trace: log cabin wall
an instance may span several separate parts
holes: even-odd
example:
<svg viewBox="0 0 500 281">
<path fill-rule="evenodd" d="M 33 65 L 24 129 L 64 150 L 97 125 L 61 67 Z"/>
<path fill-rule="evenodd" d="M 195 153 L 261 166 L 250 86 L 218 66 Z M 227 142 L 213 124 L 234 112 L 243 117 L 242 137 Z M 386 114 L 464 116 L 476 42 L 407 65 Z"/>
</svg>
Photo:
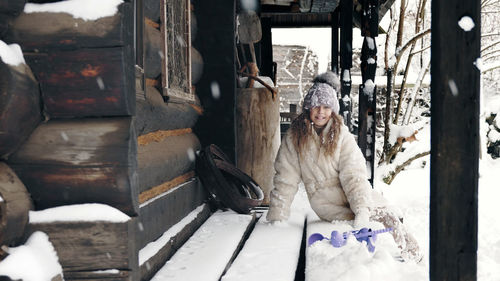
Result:
<svg viewBox="0 0 500 281">
<path fill-rule="evenodd" d="M 148 248 L 148 244 L 158 239 L 170 228 L 203 203 L 207 196 L 194 170 L 195 153 L 201 148 L 200 140 L 192 130 L 203 110 L 197 97 L 197 83 L 203 72 L 203 58 L 190 41 L 196 38 L 197 28 L 195 13 L 196 6 L 191 4 L 189 0 L 144 0 L 144 91 L 136 93 L 136 115 L 133 120 L 138 140 L 137 168 L 139 200 L 139 229 L 136 240 L 140 258 L 139 263 L 141 280 L 148 280 L 187 239 L 190 235 L 210 214 L 210 210 L 206 207 L 200 216 L 153 255 L 143 259 L 143 253 Z M 185 79 L 189 83 L 189 88 L 185 87 Z M 179 41 L 183 44 L 177 45 Z"/>
<path fill-rule="evenodd" d="M 0 39 L 9 44 L 20 44 L 27 66 L 14 68 L 0 62 L 1 81 L 0 87 L 16 94 L 1 102 L 0 132 L 8 132 L 0 137 L 1 156 L 5 161 L 5 168 L 0 170 L 0 176 L 17 175 L 30 194 L 36 210 L 58 206 L 82 203 L 103 203 L 119 209 L 130 217 L 130 221 L 119 223 L 89 222 L 29 224 L 26 228 L 25 239 L 33 232 L 39 230 L 46 232 L 58 253 L 66 281 L 97 278 L 96 270 L 119 269 L 117 273 L 110 273 L 104 277 L 116 280 L 148 280 L 158 269 L 210 214 L 210 208 L 204 207 L 196 219 L 187 225 L 157 252 L 146 259 L 139 260 L 143 249 L 204 202 L 207 196 L 194 172 L 195 153 L 202 146 L 193 128 L 203 110 L 196 95 L 196 84 L 203 73 L 203 57 L 189 42 L 196 37 L 195 7 L 185 0 L 185 28 L 190 29 L 183 61 L 171 61 L 176 56 L 168 48 L 168 16 L 165 5 L 176 5 L 180 1 L 160 0 L 129 1 L 125 0 L 114 15 L 85 20 L 63 12 L 24 13 L 25 1 L 0 2 L 0 14 L 9 15 L 0 21 Z M 176 82 L 189 85 L 185 99 L 172 80 L 172 63 L 176 63 L 187 79 Z M 25 201 L 19 211 L 0 217 L 8 222 L 17 217 L 25 217 L 32 201 Z M 2 244 L 18 240 L 18 229 L 8 234 L 3 234 Z M 133 18 L 142 7 L 144 24 L 142 33 L 134 29 L 141 27 Z M 136 59 L 137 46 L 144 47 L 143 58 Z M 13 210 L 11 203 L 1 205 L 1 210 Z M 134 46 L 134 31 L 139 37 L 139 45 Z M 26 73 L 19 78 L 18 72 Z"/>
</svg>

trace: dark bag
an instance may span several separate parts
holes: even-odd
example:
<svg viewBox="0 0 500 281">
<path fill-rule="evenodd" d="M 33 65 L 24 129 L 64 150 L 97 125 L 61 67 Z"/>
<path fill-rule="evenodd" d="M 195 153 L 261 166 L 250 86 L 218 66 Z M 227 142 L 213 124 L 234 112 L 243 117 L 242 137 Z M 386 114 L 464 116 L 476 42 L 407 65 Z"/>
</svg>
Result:
<svg viewBox="0 0 500 281">
<path fill-rule="evenodd" d="M 216 145 L 211 144 L 200 151 L 196 163 L 196 171 L 203 185 L 211 195 L 210 199 L 212 204 L 216 207 L 222 209 L 230 208 L 236 212 L 243 214 L 249 213 L 252 208 L 260 206 L 262 202 L 264 195 L 259 185 L 249 176 L 237 168 L 230 162 L 228 157 Z"/>
</svg>

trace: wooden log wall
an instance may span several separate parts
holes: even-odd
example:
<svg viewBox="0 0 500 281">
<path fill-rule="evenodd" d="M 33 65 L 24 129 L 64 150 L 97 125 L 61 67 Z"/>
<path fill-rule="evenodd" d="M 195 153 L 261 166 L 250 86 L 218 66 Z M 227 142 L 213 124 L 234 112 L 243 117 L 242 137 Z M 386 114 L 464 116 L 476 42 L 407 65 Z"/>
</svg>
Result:
<svg viewBox="0 0 500 281">
<path fill-rule="evenodd" d="M 133 119 L 138 141 L 137 167 L 139 199 L 139 227 L 136 238 L 136 244 L 139 250 L 157 239 L 166 231 L 207 200 L 208 196 L 196 175 L 194 169 L 195 154 L 201 147 L 200 141 L 192 128 L 196 123 L 203 110 L 197 101 L 172 100 L 168 98 L 166 90 L 162 88 L 161 77 L 167 75 L 169 70 L 162 64 L 165 35 L 161 33 L 163 23 L 159 13 L 164 2 L 159 0 L 146 0 L 144 10 L 145 34 L 144 41 L 145 49 L 144 72 L 146 82 L 143 95 L 136 94 L 136 115 Z M 148 280 L 166 261 L 180 245 L 209 215 L 205 214 L 183 230 L 181 235 L 148 260 L 140 269 L 141 280 Z M 192 46 L 191 51 L 191 69 L 192 83 L 196 83 L 203 74 L 203 59 L 200 53 Z M 191 31 L 197 27 L 191 26 Z M 192 85 L 194 91 L 196 86 Z"/>
<path fill-rule="evenodd" d="M 51 120 L 38 126 L 27 141 L 9 159 L 9 163 L 19 176 L 30 192 L 37 209 L 70 204 L 97 202 L 110 205 L 132 216 L 137 213 L 137 180 L 135 174 L 137 167 L 136 153 L 137 147 L 135 133 L 132 124 L 131 117 L 106 118 L 55 120 Z"/>
<path fill-rule="evenodd" d="M 50 12 L 24 13 L 22 8 L 17 13 L 10 13 L 5 31 L 0 30 L 0 39 L 8 44 L 15 43 L 21 46 L 24 57 L 32 72 L 31 76 L 24 70 L 25 78 L 12 72 L 2 72 L 1 78 L 3 86 L 7 85 L 16 95 L 8 100 L 9 110 L 0 107 L 1 122 L 9 122 L 14 129 L 27 131 L 21 134 L 10 129 L 19 138 L 10 141 L 19 145 L 9 149 L 6 162 L 20 178 L 33 199 L 34 208 L 38 210 L 55 206 L 83 203 L 102 203 L 117 208 L 132 217 L 127 223 L 85 222 L 61 222 L 30 225 L 24 234 L 28 237 L 33 231 L 41 230 L 47 233 L 58 254 L 66 280 L 82 280 L 106 278 L 114 280 L 139 280 L 136 241 L 137 218 L 138 214 L 137 139 L 132 117 L 135 113 L 135 102 L 134 2 L 127 0 L 117 6 L 117 12 L 113 15 L 93 20 L 74 18 L 71 14 Z M 117 274 L 99 275 L 95 270 L 119 269 Z M 0 2 L 0 15 L 3 11 L 5 1 Z M 23 8 L 26 1 L 12 1 L 7 3 L 22 2 Z M 44 123 L 40 123 L 43 109 Z M 29 1 L 31 2 L 57 2 L 57 1 Z M 30 115 L 18 108 L 29 110 Z M 27 84 L 36 85 L 28 89 Z"/>
<path fill-rule="evenodd" d="M 28 223 L 28 218 L 29 210 L 33 208 L 30 196 L 23 184 L 12 169 L 6 164 L 0 161 L 0 245 L 5 245 L 16 244 L 22 241 L 25 228 Z"/>
</svg>

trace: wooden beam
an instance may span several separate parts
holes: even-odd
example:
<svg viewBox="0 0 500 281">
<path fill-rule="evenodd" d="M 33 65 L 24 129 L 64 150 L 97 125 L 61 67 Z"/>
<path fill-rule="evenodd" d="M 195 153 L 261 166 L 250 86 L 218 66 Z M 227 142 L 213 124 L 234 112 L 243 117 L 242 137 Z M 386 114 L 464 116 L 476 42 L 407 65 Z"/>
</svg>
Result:
<svg viewBox="0 0 500 281">
<path fill-rule="evenodd" d="M 153 142 L 147 145 L 139 146 L 137 156 L 138 166 L 137 170 L 138 176 L 138 188 L 139 192 L 143 192 L 154 187 L 162 184 L 195 169 L 194 168 L 195 152 L 200 149 L 199 141 L 195 134 L 191 133 L 177 136 L 170 136 L 159 142 Z"/>
<path fill-rule="evenodd" d="M 151 87 L 146 87 L 145 100 L 137 99 L 136 110 L 137 114 L 134 118 L 134 125 L 137 135 L 144 135 L 152 132 L 161 131 L 166 131 L 189 128 L 192 128 L 195 124 L 202 112 L 197 111 L 199 108 L 194 105 L 187 103 L 168 103 L 164 102 L 163 97 L 156 88 L 149 86 Z"/>
<path fill-rule="evenodd" d="M 29 224 L 26 233 L 27 237 L 36 231 L 41 231 L 47 234 L 58 255 L 59 262 L 63 268 L 63 276 L 75 274 L 82 275 L 86 270 L 88 273 L 87 277 L 94 275 L 93 271 L 115 269 L 131 272 L 129 275 L 138 274 L 138 263 L 137 250 L 135 244 L 135 235 L 137 227 L 137 218 L 132 218 L 125 222 L 91 221 L 82 221 L 70 222 L 60 221 L 44 223 L 35 223 Z M 133 277 L 127 280 L 138 280 Z M 126 279 L 113 279 L 116 280 L 124 280 Z"/>
<path fill-rule="evenodd" d="M 73 18 L 73 16 L 67 13 L 40 12 L 34 13 L 22 13 L 12 21 L 3 41 L 10 43 L 16 43 L 20 44 L 25 52 L 34 51 L 46 51 L 52 49 L 70 49 L 94 47 L 104 47 L 129 46 L 133 48 L 133 21 L 134 17 L 132 3 L 128 2 L 124 2 L 118 6 L 118 12 L 114 15 L 105 17 L 94 20 L 86 20 L 79 18 Z"/>
<path fill-rule="evenodd" d="M 430 280 L 461 280 L 474 281 L 477 277 L 478 183 L 478 164 L 480 141 L 479 134 L 480 112 L 479 108 L 480 96 L 480 71 L 475 64 L 480 56 L 481 30 L 480 1 L 468 1 L 452 0 L 445 2 L 432 0 L 431 93 L 431 169 L 430 182 L 431 186 L 430 203 Z M 460 20 L 466 18 L 475 24 L 470 31 L 460 27 Z"/>
<path fill-rule="evenodd" d="M 83 203 L 105 203 L 133 216 L 137 211 L 137 178 L 136 174 L 137 164 L 137 141 L 130 117 L 116 118 L 53 120 L 38 126 L 27 141 L 13 154 L 7 159 L 9 164 L 26 186 L 32 197 L 37 209 L 63 205 Z"/>
<path fill-rule="evenodd" d="M 180 185 L 181 184 L 186 182 L 195 177 L 195 173 L 194 171 L 190 171 L 177 177 L 173 179 L 156 186 L 155 186 L 150 189 L 144 191 L 139 194 L 139 203 L 141 204 L 158 196 Z"/>
<path fill-rule="evenodd" d="M 210 215 L 211 211 L 208 205 L 204 204 L 201 211 L 197 214 L 193 220 L 185 225 L 179 232 L 174 235 L 163 245 L 161 247 L 155 255 L 149 258 L 140 265 L 140 272 L 141 280 L 150 280 L 153 276 L 160 268 L 164 266 L 165 262 L 172 257 L 175 252 L 179 249 L 206 220 Z"/>
<path fill-rule="evenodd" d="M 80 49 L 72 51 L 52 51 L 45 53 L 25 53 L 25 58 L 39 81 L 46 113 L 53 118 L 100 116 L 130 116 L 135 114 L 135 80 L 134 55 L 131 45 L 126 47 Z"/>
<path fill-rule="evenodd" d="M 331 45 L 332 49 L 331 54 L 332 59 L 331 62 L 331 71 L 337 74 L 339 74 L 339 24 L 339 17 L 340 9 L 338 8 L 331 14 L 332 20 L 331 26 L 332 36 L 332 41 Z"/>
<path fill-rule="evenodd" d="M 183 182 L 145 202 L 140 205 L 139 217 L 140 227 L 137 237 L 137 243 L 139 248 L 143 248 L 147 244 L 157 239 L 168 229 L 181 220 L 193 210 L 207 200 L 208 196 L 198 178 L 192 177 Z"/>
</svg>

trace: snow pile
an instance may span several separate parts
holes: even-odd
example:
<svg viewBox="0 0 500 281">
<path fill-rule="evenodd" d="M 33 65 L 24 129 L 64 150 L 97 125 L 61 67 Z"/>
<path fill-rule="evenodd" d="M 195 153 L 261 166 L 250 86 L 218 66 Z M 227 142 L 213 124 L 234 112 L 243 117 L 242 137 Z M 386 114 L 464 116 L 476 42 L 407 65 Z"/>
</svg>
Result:
<svg viewBox="0 0 500 281">
<path fill-rule="evenodd" d="M 374 253 L 370 253 L 367 248 L 365 242 L 361 243 L 356 240 L 353 236 L 349 237 L 346 245 L 339 248 L 334 247 L 326 240 L 319 241 L 308 247 L 307 252 L 306 280 L 325 280 L 348 281 L 354 280 L 375 281 L 425 280 L 426 276 L 422 269 L 424 266 L 418 265 L 412 262 L 401 262 L 395 259 L 391 253 L 387 248 L 389 244 L 383 245 L 382 240 L 384 238 L 390 237 L 390 234 L 379 234 L 377 240 Z"/>
<path fill-rule="evenodd" d="M 7 276 L 14 280 L 33 281 L 45 281 L 50 280 L 57 275 L 62 274 L 62 268 L 58 261 L 58 256 L 45 233 L 37 231 L 32 234 L 25 244 L 18 247 L 9 248 L 9 254 L 0 264 L 0 276 Z"/>
<path fill-rule="evenodd" d="M 4 41 L 0 40 L 0 59 L 6 64 L 7 64 L 15 66 L 21 64 L 25 64 L 25 62 L 21 48 L 18 44 L 13 44 L 7 45 Z"/>
<path fill-rule="evenodd" d="M 56 207 L 38 211 L 29 211 L 29 223 L 45 223 L 49 222 L 62 221 L 66 222 L 71 221 L 98 221 L 121 222 L 126 222 L 131 218 L 119 210 L 105 204 L 91 203 L 86 204 L 79 204 Z"/>
<path fill-rule="evenodd" d="M 75 18 L 80 18 L 87 21 L 94 20 L 105 17 L 112 16 L 117 13 L 119 5 L 123 3 L 123 0 L 108 0 L 104 1 L 98 0 L 68 0 L 54 3 L 39 4 L 29 3 L 25 5 L 24 12 L 27 13 L 46 12 L 57 13 L 67 13 L 71 15 Z"/>
<path fill-rule="evenodd" d="M 398 138 L 408 138 L 412 136 L 415 132 L 416 131 L 413 125 L 413 124 L 402 126 L 396 125 L 391 123 L 390 126 L 390 134 L 388 140 L 388 141 L 391 145 L 395 144 Z"/>
</svg>

